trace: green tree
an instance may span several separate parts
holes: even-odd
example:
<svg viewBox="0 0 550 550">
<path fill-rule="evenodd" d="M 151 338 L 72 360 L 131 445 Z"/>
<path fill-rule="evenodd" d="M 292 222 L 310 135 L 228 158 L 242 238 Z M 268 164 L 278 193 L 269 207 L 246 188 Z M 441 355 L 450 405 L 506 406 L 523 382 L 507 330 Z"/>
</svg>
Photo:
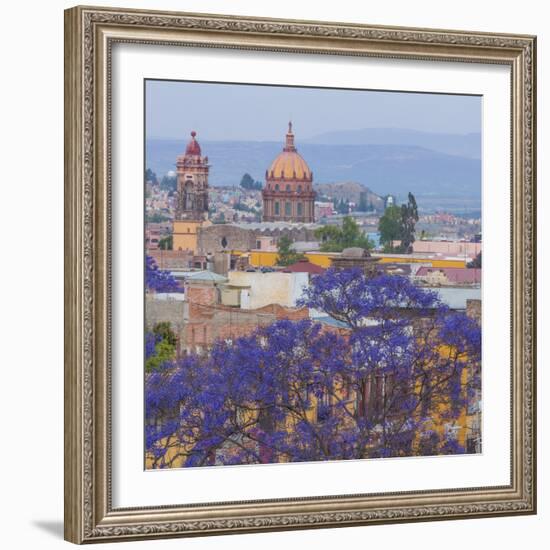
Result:
<svg viewBox="0 0 550 550">
<path fill-rule="evenodd" d="M 359 202 L 357 207 L 357 211 L 362 212 L 367 212 L 369 209 L 369 204 L 367 200 L 367 193 L 365 192 L 361 192 Z"/>
<path fill-rule="evenodd" d="M 336 207 L 337 213 L 345 215 L 349 213 L 349 202 L 347 199 L 341 198 Z"/>
<path fill-rule="evenodd" d="M 239 201 L 233 205 L 234 210 L 247 212 L 251 213 L 255 213 L 254 209 Z"/>
<path fill-rule="evenodd" d="M 154 347 L 154 352 L 146 359 L 145 366 L 146 372 L 151 372 L 158 369 L 161 365 L 176 358 L 176 350 L 177 338 L 171 327 L 169 322 L 162 322 L 156 324 L 153 329 Z"/>
<path fill-rule="evenodd" d="M 292 242 L 291 238 L 285 235 L 283 235 L 278 242 L 278 256 L 276 260 L 276 264 L 280 266 L 286 266 L 291 265 L 305 258 L 304 254 L 298 253 L 291 248 Z"/>
<path fill-rule="evenodd" d="M 151 182 L 156 185 L 157 183 L 158 185 L 158 180 L 156 174 L 149 168 L 147 168 L 145 172 L 145 181 L 147 182 Z"/>
<path fill-rule="evenodd" d="M 467 263 L 466 266 L 468 268 L 482 268 L 482 254 L 483 253 L 479 252 L 474 259 Z"/>
<path fill-rule="evenodd" d="M 245 173 L 242 178 L 240 184 L 240 186 L 244 189 L 251 189 L 254 183 L 254 180 L 249 173 Z"/>
<path fill-rule="evenodd" d="M 407 203 L 401 205 L 401 252 L 408 253 L 412 252 L 412 245 L 415 241 L 415 226 L 419 218 L 417 204 L 414 195 L 409 192 L 408 195 L 408 199 Z"/>
<path fill-rule="evenodd" d="M 160 183 L 160 188 L 165 191 L 172 192 L 176 191 L 177 187 L 177 179 L 176 175 L 170 175 L 166 174 L 168 175 L 164 175 Z"/>
<path fill-rule="evenodd" d="M 173 237 L 172 235 L 168 235 L 163 237 L 159 240 L 159 248 L 162 250 L 172 250 L 173 248 Z"/>
<path fill-rule="evenodd" d="M 254 180 L 250 174 L 246 173 L 245 173 L 242 178 L 240 183 L 240 187 L 247 190 L 261 190 L 263 186 L 261 182 L 257 181 Z"/>
<path fill-rule="evenodd" d="M 174 331 L 172 330 L 170 322 L 159 322 L 154 326 L 153 331 L 154 334 L 159 336 L 162 339 L 167 341 L 171 345 L 175 348 L 177 341 L 177 337 Z"/>
<path fill-rule="evenodd" d="M 145 218 L 146 223 L 160 223 L 168 221 L 170 221 L 169 217 L 159 212 L 154 212 L 154 213 L 146 215 L 146 220 Z"/>
<path fill-rule="evenodd" d="M 161 365 L 175 358 L 175 347 L 171 346 L 166 340 L 162 340 L 155 345 L 155 353 L 146 360 L 145 364 L 145 368 L 146 372 L 151 372 L 158 369 Z"/>
<path fill-rule="evenodd" d="M 401 208 L 395 205 L 392 205 L 387 207 L 384 213 L 379 220 L 378 229 L 380 236 L 380 242 L 386 251 L 395 252 L 394 241 L 401 239 Z"/>
<path fill-rule="evenodd" d="M 315 232 L 315 236 L 321 241 L 320 250 L 326 252 L 340 252 L 346 248 L 357 247 L 368 249 L 373 248 L 373 242 L 367 237 L 363 233 L 359 226 L 351 216 L 344 216 L 341 227 L 330 225 L 319 228 Z"/>
</svg>

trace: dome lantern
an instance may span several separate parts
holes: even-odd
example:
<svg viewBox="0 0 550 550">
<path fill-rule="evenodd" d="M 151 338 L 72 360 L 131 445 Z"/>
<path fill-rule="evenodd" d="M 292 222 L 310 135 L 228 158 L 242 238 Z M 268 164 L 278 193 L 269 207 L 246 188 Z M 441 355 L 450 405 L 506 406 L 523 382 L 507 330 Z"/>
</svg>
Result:
<svg viewBox="0 0 550 550">
<path fill-rule="evenodd" d="M 288 131 L 286 135 L 286 139 L 285 146 L 283 150 L 283 151 L 288 152 L 296 152 L 296 148 L 294 144 L 294 135 L 292 131 L 292 123 L 293 122 L 289 121 L 288 126 Z"/>
<path fill-rule="evenodd" d="M 297 180 L 305 182 L 312 182 L 311 171 L 307 163 L 297 151 L 294 141 L 294 134 L 292 130 L 292 122 L 289 122 L 288 130 L 286 136 L 284 149 L 273 161 L 268 169 L 269 179 L 281 179 L 287 181 L 293 181 Z"/>
</svg>

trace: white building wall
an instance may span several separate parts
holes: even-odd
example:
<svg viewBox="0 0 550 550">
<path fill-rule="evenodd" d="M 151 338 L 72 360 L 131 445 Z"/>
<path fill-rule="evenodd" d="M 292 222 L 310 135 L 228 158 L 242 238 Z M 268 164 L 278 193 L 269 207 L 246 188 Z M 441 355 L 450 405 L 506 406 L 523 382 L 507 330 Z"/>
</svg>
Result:
<svg viewBox="0 0 550 550">
<path fill-rule="evenodd" d="M 288 307 L 296 307 L 298 302 L 308 285 L 308 273 L 294 273 L 272 272 L 265 273 L 255 272 L 232 271 L 228 273 L 229 284 L 241 286 L 249 286 L 248 292 L 248 296 L 241 295 L 241 309 L 257 309 L 272 304 L 277 304 Z"/>
</svg>

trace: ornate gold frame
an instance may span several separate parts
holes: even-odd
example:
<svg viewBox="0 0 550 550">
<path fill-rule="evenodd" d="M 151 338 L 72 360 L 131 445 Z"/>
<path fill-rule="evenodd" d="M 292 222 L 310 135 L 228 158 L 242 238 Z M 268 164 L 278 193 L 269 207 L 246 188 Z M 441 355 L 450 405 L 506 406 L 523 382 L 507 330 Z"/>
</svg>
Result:
<svg viewBox="0 0 550 550">
<path fill-rule="evenodd" d="M 371 26 L 351 24 L 84 7 L 76 7 L 65 11 L 65 466 L 65 539 L 76 543 L 343 526 L 536 513 L 535 390 L 535 247 L 535 67 L 536 37 L 528 36 Z M 511 393 L 512 437 L 511 482 L 510 486 L 391 494 L 359 495 L 132 509 L 113 509 L 111 504 L 110 451 L 110 184 L 109 155 L 110 133 L 110 53 L 114 42 L 130 42 L 345 55 L 390 57 L 505 64 L 510 67 L 512 76 L 512 341 L 512 368 Z"/>
</svg>

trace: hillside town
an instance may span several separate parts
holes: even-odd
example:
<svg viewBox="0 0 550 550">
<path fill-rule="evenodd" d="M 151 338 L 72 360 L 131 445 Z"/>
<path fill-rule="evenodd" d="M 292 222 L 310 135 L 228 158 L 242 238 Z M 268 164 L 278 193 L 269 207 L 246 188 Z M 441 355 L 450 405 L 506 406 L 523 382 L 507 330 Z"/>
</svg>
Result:
<svg viewBox="0 0 550 550">
<path fill-rule="evenodd" d="M 201 157 L 201 149 L 194 132 L 184 154 L 178 160 L 178 171 L 164 176 L 162 182 L 151 172 L 146 173 L 146 209 L 145 248 L 161 269 L 169 270 L 183 282 L 187 273 L 194 273 L 204 267 L 223 277 L 227 277 L 237 264 L 243 271 L 288 271 L 288 266 L 277 266 L 280 238 L 286 235 L 291 241 L 290 248 L 300 256 L 303 269 L 310 269 L 303 261 L 326 270 L 342 252 L 324 251 L 317 230 L 329 226 L 340 227 L 344 218 L 351 218 L 362 234 L 371 240 L 372 247 L 368 253 L 384 271 L 399 267 L 420 283 L 448 289 L 457 288 L 457 296 L 469 287 L 472 296 L 480 299 L 481 217 L 467 217 L 445 212 L 422 213 L 420 209 L 415 226 L 415 239 L 407 253 L 395 253 L 380 243 L 379 222 L 386 208 L 396 204 L 396 197 L 390 194 L 381 198 L 359 184 L 321 184 L 318 191 L 313 191 L 311 170 L 293 146 L 294 135 L 290 126 L 283 151 L 266 172 L 266 186 L 246 175 L 240 185 L 232 187 L 211 187 L 208 183 L 209 157 Z M 198 188 L 204 189 L 201 209 L 190 205 Z M 295 167 L 293 157 L 301 159 Z M 356 203 L 345 196 L 356 198 Z"/>
<path fill-rule="evenodd" d="M 162 282 L 146 287 L 146 331 L 157 336 L 149 353 L 149 372 L 160 363 L 162 338 L 169 333 L 172 358 L 178 360 L 213 353 L 221 343 L 235 342 L 282 322 L 313 322 L 325 334 L 349 341 L 357 328 L 350 319 L 315 301 L 313 294 L 320 281 L 355 273 L 363 277 L 365 286 L 381 278 L 398 276 L 410 285 L 410 293 L 423 288 L 434 304 L 420 309 L 399 306 L 400 315 L 415 316 L 414 327 L 425 326 L 436 308 L 461 314 L 479 326 L 481 318 L 482 243 L 480 218 L 440 211 L 423 213 L 411 192 L 401 205 L 395 195 L 379 196 L 357 183 L 314 185 L 314 173 L 297 149 L 292 123 L 289 123 L 281 152 L 266 169 L 262 183 L 247 174 L 233 187 L 213 187 L 208 183 L 211 160 L 202 149 L 194 130 L 181 155 L 175 160 L 176 170 L 160 178 L 150 170 L 146 171 L 145 244 L 148 270 Z M 439 428 L 466 452 L 481 452 L 480 390 L 477 384 L 464 409 L 451 420 L 441 421 Z M 231 463 L 258 450 L 247 431 L 248 442 L 228 440 L 203 457 L 207 465 Z M 372 377 L 362 395 L 348 396 L 356 412 L 364 406 L 372 417 L 386 391 Z M 195 465 L 173 457 L 184 455 L 181 441 L 159 459 L 149 452 L 149 467 Z M 379 308 L 360 322 L 374 325 L 378 323 Z M 276 455 L 258 461 L 285 461 L 283 450 Z M 471 365 L 465 379 L 474 380 Z M 341 392 L 334 395 L 330 404 L 341 397 Z M 312 407 L 320 415 L 319 403 Z M 166 440 L 157 435 L 156 444 Z M 186 447 L 198 449 L 197 443 Z"/>
</svg>

